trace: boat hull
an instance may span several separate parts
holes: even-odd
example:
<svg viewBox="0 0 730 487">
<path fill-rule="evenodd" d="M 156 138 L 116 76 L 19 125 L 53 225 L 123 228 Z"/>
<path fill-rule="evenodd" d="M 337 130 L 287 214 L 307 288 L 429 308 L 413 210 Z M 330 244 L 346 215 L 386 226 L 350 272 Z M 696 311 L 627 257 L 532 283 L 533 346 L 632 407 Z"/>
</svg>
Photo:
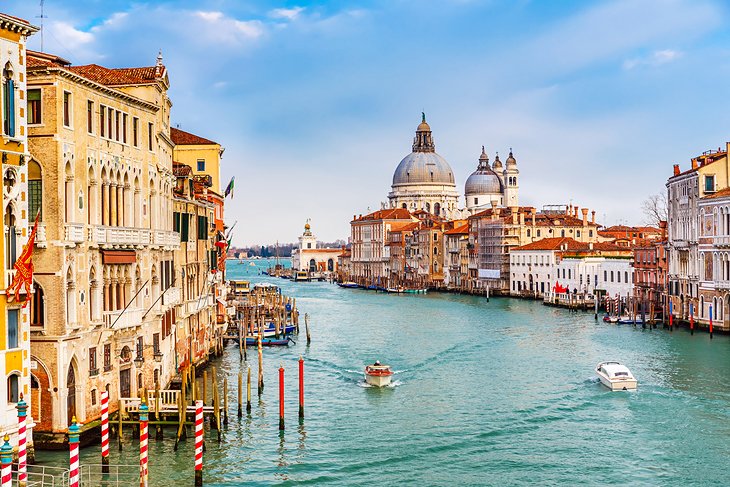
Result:
<svg viewBox="0 0 730 487">
<path fill-rule="evenodd" d="M 612 381 L 600 374 L 599 376 L 601 383 L 612 391 L 634 390 L 637 389 L 637 379 L 616 380 Z"/>
<path fill-rule="evenodd" d="M 263 346 L 288 346 L 291 339 L 287 338 L 278 340 L 269 338 L 263 338 L 261 342 Z M 258 338 L 246 337 L 246 346 L 249 347 L 254 346 L 258 346 Z"/>
<path fill-rule="evenodd" d="M 384 387 L 390 385 L 392 377 L 392 375 L 373 375 L 365 374 L 365 381 L 370 385 L 377 387 Z"/>
</svg>

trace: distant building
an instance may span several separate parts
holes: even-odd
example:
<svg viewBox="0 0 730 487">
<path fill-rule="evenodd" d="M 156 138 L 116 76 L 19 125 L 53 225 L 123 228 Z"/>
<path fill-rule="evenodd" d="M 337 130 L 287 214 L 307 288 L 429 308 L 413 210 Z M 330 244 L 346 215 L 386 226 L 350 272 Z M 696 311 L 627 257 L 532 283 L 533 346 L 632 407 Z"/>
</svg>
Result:
<svg viewBox="0 0 730 487">
<path fill-rule="evenodd" d="M 662 232 L 657 240 L 644 240 L 633 247 L 634 256 L 632 265 L 634 274 L 634 297 L 637 303 L 643 303 L 649 307 L 644 309 L 655 317 L 664 318 L 666 311 L 666 279 L 667 273 L 666 230 L 667 221 L 663 221 L 659 224 Z"/>
<path fill-rule="evenodd" d="M 541 298 L 554 292 L 556 286 L 567 287 L 570 293 L 593 294 L 599 292 L 603 294 L 627 296 L 631 292 L 632 284 L 631 266 L 632 250 L 605 242 L 580 242 L 568 237 L 554 237 L 538 240 L 510 250 L 510 294 Z"/>
<path fill-rule="evenodd" d="M 316 236 L 312 235 L 310 223 L 305 223 L 303 234 L 298 238 L 299 242 L 296 248 L 292 252 L 292 268 L 299 271 L 335 273 L 338 269 L 338 258 L 342 252 L 342 248 L 322 248 L 318 247 Z"/>
</svg>

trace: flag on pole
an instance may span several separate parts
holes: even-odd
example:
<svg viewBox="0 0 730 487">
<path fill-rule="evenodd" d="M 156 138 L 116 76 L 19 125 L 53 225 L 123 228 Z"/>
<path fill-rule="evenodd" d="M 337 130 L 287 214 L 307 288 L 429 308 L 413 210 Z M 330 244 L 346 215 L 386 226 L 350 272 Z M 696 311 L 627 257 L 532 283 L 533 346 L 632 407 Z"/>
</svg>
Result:
<svg viewBox="0 0 730 487">
<path fill-rule="evenodd" d="M 40 213 L 40 210 L 36 216 L 32 230 L 27 242 L 24 247 L 21 254 L 16 261 L 14 265 L 15 273 L 13 280 L 6 290 L 7 296 L 14 296 L 14 300 L 20 300 L 21 289 L 24 288 L 26 293 L 26 299 L 23 305 L 24 308 L 30 300 L 33 280 L 33 270 L 32 253 L 38 225 Z"/>
<path fill-rule="evenodd" d="M 233 176 L 227 186 L 224 193 L 224 197 L 227 197 L 230 193 L 232 200 L 233 198 L 233 193 L 235 181 L 235 176 Z"/>
</svg>

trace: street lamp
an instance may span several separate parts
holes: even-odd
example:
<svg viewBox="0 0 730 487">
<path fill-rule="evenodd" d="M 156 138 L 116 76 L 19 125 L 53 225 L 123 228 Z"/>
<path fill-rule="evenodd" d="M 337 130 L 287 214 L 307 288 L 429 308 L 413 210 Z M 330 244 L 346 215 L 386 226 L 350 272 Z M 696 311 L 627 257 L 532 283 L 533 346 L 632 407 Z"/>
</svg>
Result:
<svg viewBox="0 0 730 487">
<path fill-rule="evenodd" d="M 163 358 L 163 356 L 162 352 L 158 350 L 153 355 L 155 361 L 159 363 L 162 362 Z"/>
<path fill-rule="evenodd" d="M 137 355 L 133 361 L 134 363 L 137 368 L 141 368 L 144 362 L 144 359 L 141 353 Z"/>
</svg>

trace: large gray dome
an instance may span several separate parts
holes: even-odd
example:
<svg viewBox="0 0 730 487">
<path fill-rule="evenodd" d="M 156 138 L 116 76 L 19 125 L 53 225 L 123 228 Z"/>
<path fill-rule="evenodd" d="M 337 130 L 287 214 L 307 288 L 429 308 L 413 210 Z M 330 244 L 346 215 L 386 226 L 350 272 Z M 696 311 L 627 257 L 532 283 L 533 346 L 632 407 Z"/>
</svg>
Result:
<svg viewBox="0 0 730 487">
<path fill-rule="evenodd" d="M 438 154 L 434 152 L 413 152 L 402 159 L 396 169 L 393 178 L 392 186 L 403 185 L 420 185 L 424 184 L 445 185 L 455 185 L 453 172 L 450 166 L 446 160 Z"/>
</svg>

